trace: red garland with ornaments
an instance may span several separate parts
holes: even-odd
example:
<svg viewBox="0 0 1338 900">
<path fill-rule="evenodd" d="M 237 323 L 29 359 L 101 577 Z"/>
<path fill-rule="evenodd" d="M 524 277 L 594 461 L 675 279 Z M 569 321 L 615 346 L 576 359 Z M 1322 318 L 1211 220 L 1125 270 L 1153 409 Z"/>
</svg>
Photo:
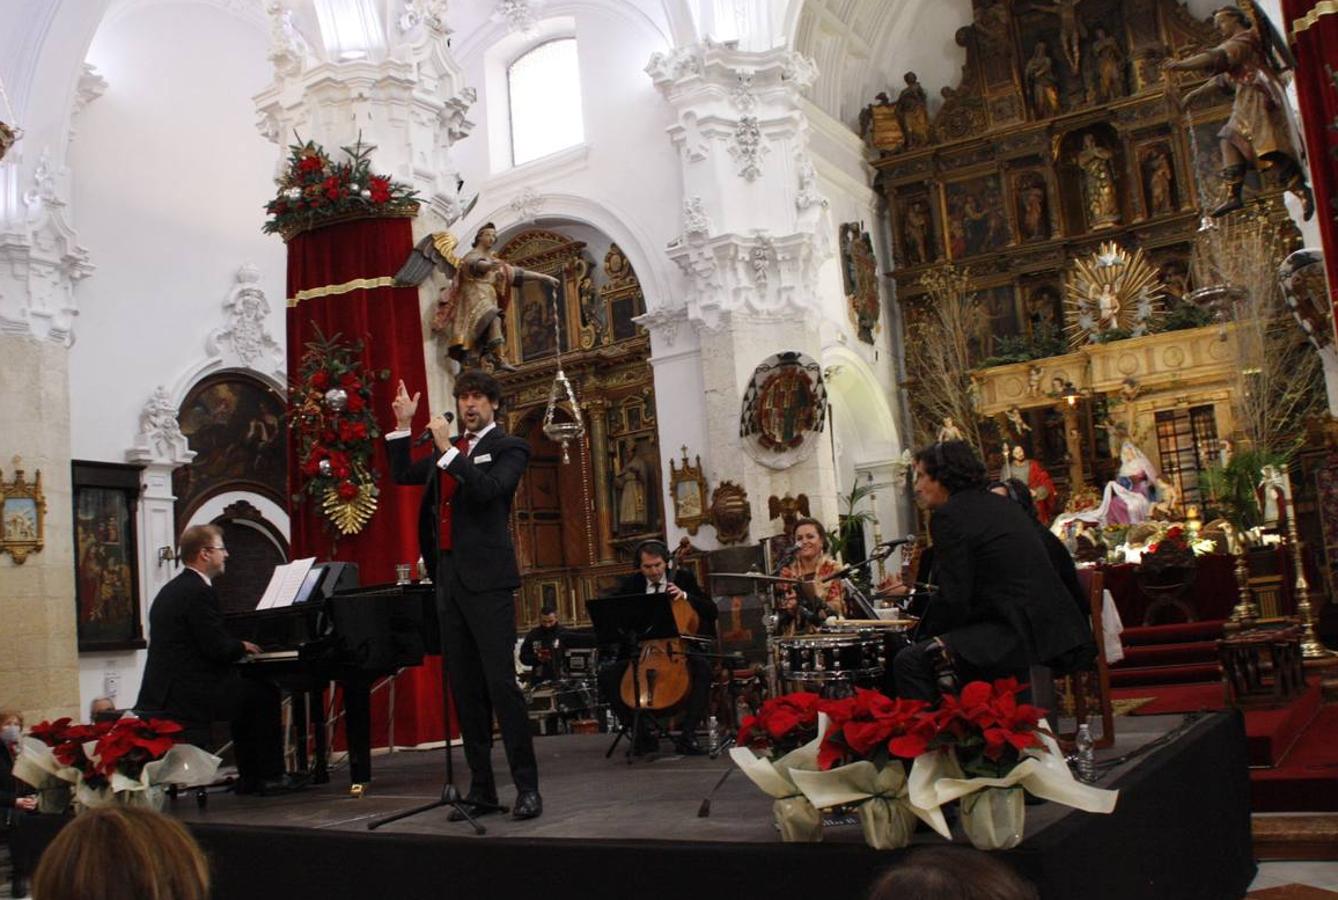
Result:
<svg viewBox="0 0 1338 900">
<path fill-rule="evenodd" d="M 409 186 L 372 172 L 370 155 L 376 146 L 363 146 L 360 139 L 354 146 L 340 148 L 349 161 L 335 164 L 321 146 L 311 141 L 290 146 L 288 165 L 278 180 L 277 196 L 266 204 L 268 218 L 263 227 L 264 233 L 280 233 L 285 241 L 307 229 L 355 218 L 386 216 L 413 216 L 418 211 L 417 194 Z"/>
<path fill-rule="evenodd" d="M 372 461 L 374 441 L 381 435 L 371 410 L 374 382 L 389 378 L 389 371 L 374 372 L 363 363 L 364 343 L 346 343 L 338 333 L 328 339 L 317 328 L 314 340 L 307 344 L 300 363 L 298 379 L 290 388 L 289 425 L 296 442 L 300 486 L 294 502 L 301 502 L 303 493 L 320 504 L 328 522 L 343 535 L 357 534 L 376 511 L 378 492 Z"/>
</svg>

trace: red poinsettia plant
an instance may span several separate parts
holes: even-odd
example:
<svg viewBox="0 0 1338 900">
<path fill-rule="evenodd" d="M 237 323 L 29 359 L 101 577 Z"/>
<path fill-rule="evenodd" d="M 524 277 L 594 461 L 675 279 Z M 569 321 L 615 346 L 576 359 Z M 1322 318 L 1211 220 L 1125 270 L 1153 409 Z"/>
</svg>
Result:
<svg viewBox="0 0 1338 900">
<path fill-rule="evenodd" d="M 180 724 L 167 720 L 126 717 L 114 721 L 89 724 L 74 723 L 68 716 L 52 721 L 40 722 L 29 731 L 29 735 L 52 748 L 52 754 L 61 765 L 77 769 L 84 784 L 96 790 L 109 786 L 111 775 L 118 774 L 138 780 L 146 763 L 161 759 L 176 742 L 176 735 L 183 729 Z"/>
<path fill-rule="evenodd" d="M 337 217 L 352 215 L 411 215 L 417 208 L 417 194 L 408 185 L 393 181 L 389 176 L 372 174 L 370 156 L 375 146 L 363 146 L 360 139 L 354 146 L 340 148 L 349 160 L 335 164 L 322 147 L 311 141 L 290 146 L 288 165 L 279 179 L 277 196 L 265 205 L 269 217 L 263 227 L 265 233 L 280 233 L 286 239 L 301 231 Z"/>
<path fill-rule="evenodd" d="M 974 681 L 966 684 L 958 695 L 944 694 L 938 709 L 931 714 L 933 736 L 927 744 L 931 748 L 952 746 L 963 771 L 967 776 L 1002 778 L 1019 763 L 1023 750 L 1042 745 L 1037 733 L 1044 709 L 1016 701 L 1022 687 L 1016 679 L 1011 677 L 990 682 Z"/>
<path fill-rule="evenodd" d="M 923 701 L 888 697 L 878 691 L 856 688 L 853 697 L 822 701 L 821 709 L 830 719 L 818 757 L 819 767 L 824 770 L 858 760 L 868 760 L 881 767 L 893 758 L 912 759 L 927 750 L 936 733 L 933 716 L 925 714 L 928 704 Z"/>
<path fill-rule="evenodd" d="M 364 344 L 343 342 L 339 333 L 327 339 L 317 328 L 314 340 L 306 345 L 296 383 L 290 387 L 290 427 L 296 440 L 301 492 L 321 502 L 330 522 L 344 534 L 356 533 L 376 509 L 376 474 L 371 465 L 375 439 L 381 436 L 372 409 L 374 382 L 390 377 L 388 371 L 374 373 L 363 363 Z"/>
<path fill-rule="evenodd" d="M 741 723 L 736 744 L 766 753 L 772 759 L 778 758 L 813 740 L 817 734 L 819 708 L 821 701 L 819 695 L 809 692 L 794 692 L 764 701 L 756 714 L 745 717 Z"/>
</svg>

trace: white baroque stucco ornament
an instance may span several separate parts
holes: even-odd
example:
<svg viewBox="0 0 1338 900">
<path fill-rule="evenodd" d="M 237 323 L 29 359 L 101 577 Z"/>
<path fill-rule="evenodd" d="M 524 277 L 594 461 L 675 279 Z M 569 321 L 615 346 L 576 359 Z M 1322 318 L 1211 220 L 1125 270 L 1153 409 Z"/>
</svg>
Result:
<svg viewBox="0 0 1338 900">
<path fill-rule="evenodd" d="M 160 385 L 147 400 L 140 414 L 140 430 L 130 456 L 134 459 L 163 462 L 171 464 L 183 464 L 188 462 L 196 455 L 190 450 L 187 437 L 181 431 L 177 415 L 177 409 L 165 387 Z"/>
<path fill-rule="evenodd" d="M 730 95 L 733 104 L 741 113 L 751 113 L 757 105 L 757 97 L 753 90 L 753 81 L 754 75 L 751 70 L 740 69 L 736 70 L 737 82 Z"/>
<path fill-rule="evenodd" d="M 282 349 L 266 328 L 272 307 L 259 285 L 260 271 L 252 264 L 243 264 L 235 275 L 236 281 L 223 303 L 226 325 L 209 333 L 206 348 L 211 355 L 223 357 L 225 362 L 268 373 L 283 374 L 285 367 Z"/>
<path fill-rule="evenodd" d="M 271 45 L 268 56 L 275 69 L 276 77 L 293 76 L 300 74 L 314 56 L 310 45 L 297 27 L 292 9 L 286 9 L 280 0 L 267 0 L 266 11 L 270 20 Z"/>
<path fill-rule="evenodd" d="M 540 8 L 543 4 L 543 0 L 499 0 L 493 14 L 494 19 L 507 23 L 511 30 L 527 36 L 534 33 Z"/>
<path fill-rule="evenodd" d="M 535 219 L 546 202 L 546 198 L 535 190 L 532 186 L 526 186 L 519 194 L 510 201 L 509 206 L 512 211 L 520 220 L 529 221 Z"/>
<path fill-rule="evenodd" d="M 765 290 L 767 283 L 769 270 L 775 255 L 775 250 L 770 240 L 763 234 L 759 232 L 755 244 L 749 252 L 749 259 L 754 285 L 760 289 Z"/>
<path fill-rule="evenodd" d="M 771 149 L 765 144 L 757 116 L 742 116 L 735 126 L 732 145 L 728 150 L 739 166 L 738 174 L 750 183 L 762 175 L 761 159 Z"/>
<path fill-rule="evenodd" d="M 445 18 L 447 3 L 443 0 L 406 0 L 403 10 L 398 20 L 398 26 L 402 32 L 408 33 L 422 24 L 435 32 L 448 32 Z"/>
<path fill-rule="evenodd" d="M 700 75 L 702 70 L 701 48 L 695 46 L 685 46 L 676 48 L 669 53 L 654 52 L 645 70 L 656 84 L 675 81 L 690 75 Z"/>
<path fill-rule="evenodd" d="M 683 241 L 690 243 L 694 241 L 702 241 L 709 237 L 711 229 L 711 223 L 704 209 L 703 201 L 700 196 L 693 196 L 685 199 L 683 215 Z"/>
</svg>

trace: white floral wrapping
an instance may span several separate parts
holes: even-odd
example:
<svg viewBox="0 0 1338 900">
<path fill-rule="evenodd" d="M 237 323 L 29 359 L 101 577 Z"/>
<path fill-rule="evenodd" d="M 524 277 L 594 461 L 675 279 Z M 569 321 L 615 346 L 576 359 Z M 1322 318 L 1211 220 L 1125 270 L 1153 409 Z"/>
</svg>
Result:
<svg viewBox="0 0 1338 900">
<path fill-rule="evenodd" d="M 794 777 L 796 773 L 816 769 L 819 749 L 828 724 L 827 715 L 819 712 L 817 738 L 774 761 L 756 756 L 748 748 L 736 747 L 730 749 L 730 757 L 743 773 L 765 793 L 774 798 L 773 813 L 784 841 L 821 841 L 822 817 L 797 786 Z"/>
<path fill-rule="evenodd" d="M 1037 732 L 1044 748 L 1027 750 L 1022 760 L 1006 775 L 1000 778 L 966 778 L 952 753 L 936 751 L 919 756 L 914 763 L 909 781 L 909 793 L 912 805 L 924 808 L 937 807 L 987 787 L 1021 787 L 1036 797 L 1089 812 L 1107 814 L 1115 809 L 1119 791 L 1101 789 L 1080 783 L 1074 778 L 1054 739 Z"/>
<path fill-rule="evenodd" d="M 795 782 L 814 805 L 819 808 L 863 803 L 877 797 L 905 803 L 914 815 L 924 821 L 942 836 L 950 839 L 950 833 L 938 802 L 922 803 L 910 790 L 904 767 L 900 761 L 895 761 L 880 769 L 871 762 L 863 760 L 826 771 L 802 771 L 793 773 Z M 929 754 L 918 757 L 912 768 L 912 780 L 923 758 Z"/>
<path fill-rule="evenodd" d="M 44 791 L 54 786 L 53 779 L 75 785 L 75 801 L 86 808 L 110 803 L 116 793 L 144 791 L 153 785 L 172 784 L 189 787 L 209 784 L 215 777 L 221 758 L 188 744 L 176 744 L 161 759 L 146 763 L 139 779 L 131 779 L 119 773 L 112 774 L 109 787 L 94 790 L 81 780 L 79 768 L 62 765 L 48 746 L 35 738 L 25 736 L 22 740 L 22 751 L 16 758 L 13 771 L 15 777 Z M 94 752 L 95 742 L 87 742 L 84 749 L 89 758 L 97 761 Z"/>
</svg>

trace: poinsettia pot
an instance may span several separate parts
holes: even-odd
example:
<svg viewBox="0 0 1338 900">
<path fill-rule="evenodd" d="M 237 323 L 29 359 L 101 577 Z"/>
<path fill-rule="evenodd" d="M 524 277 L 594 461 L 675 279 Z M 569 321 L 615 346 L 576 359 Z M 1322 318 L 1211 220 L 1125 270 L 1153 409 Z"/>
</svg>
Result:
<svg viewBox="0 0 1338 900">
<path fill-rule="evenodd" d="M 821 842 L 823 838 L 823 816 L 805 796 L 799 795 L 790 797 L 776 799 L 773 804 L 773 815 L 783 842 Z"/>
<path fill-rule="evenodd" d="M 1023 837 L 1025 820 L 1024 790 L 1019 787 L 998 788 L 986 787 L 960 798 L 960 818 L 963 829 L 974 847 L 984 850 L 1010 849 L 1021 843 Z"/>
<path fill-rule="evenodd" d="M 909 804 L 900 799 L 886 796 L 874 796 L 859 806 L 857 810 L 866 844 L 875 849 L 896 849 L 908 845 L 914 832 L 917 819 Z"/>
</svg>

